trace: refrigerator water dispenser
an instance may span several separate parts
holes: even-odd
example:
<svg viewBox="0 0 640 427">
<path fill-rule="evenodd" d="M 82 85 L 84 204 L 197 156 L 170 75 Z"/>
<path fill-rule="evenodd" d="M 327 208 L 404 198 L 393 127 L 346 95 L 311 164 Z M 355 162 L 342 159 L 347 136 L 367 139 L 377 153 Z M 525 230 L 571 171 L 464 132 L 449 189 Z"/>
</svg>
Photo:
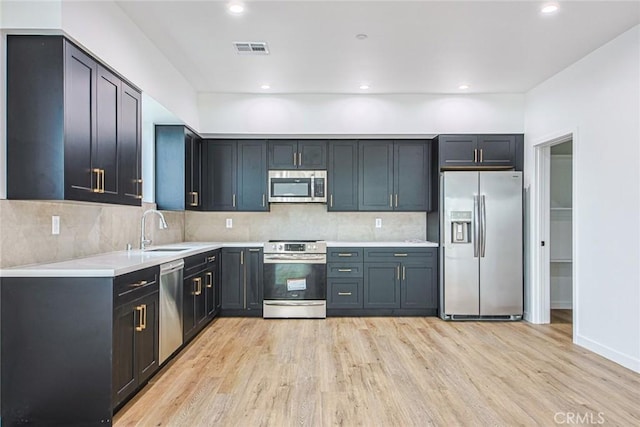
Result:
<svg viewBox="0 0 640 427">
<path fill-rule="evenodd" d="M 471 243 L 471 233 L 472 211 L 452 211 L 450 215 L 451 221 L 451 243 Z"/>
</svg>

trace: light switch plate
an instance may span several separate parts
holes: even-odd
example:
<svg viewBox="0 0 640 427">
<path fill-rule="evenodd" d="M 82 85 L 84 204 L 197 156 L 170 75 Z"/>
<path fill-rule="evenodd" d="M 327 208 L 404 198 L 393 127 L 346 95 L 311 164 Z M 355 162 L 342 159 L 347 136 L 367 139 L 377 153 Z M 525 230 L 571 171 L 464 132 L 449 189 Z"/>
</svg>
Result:
<svg viewBox="0 0 640 427">
<path fill-rule="evenodd" d="M 227 218 L 226 221 L 226 228 L 233 228 L 233 223 L 232 218 Z"/>
<path fill-rule="evenodd" d="M 60 233 L 60 217 L 58 216 L 52 216 L 52 224 L 51 222 L 52 228 L 52 235 L 59 235 Z"/>
<path fill-rule="evenodd" d="M 380 218 L 376 218 L 375 221 L 375 228 L 382 228 L 382 219 Z"/>
</svg>

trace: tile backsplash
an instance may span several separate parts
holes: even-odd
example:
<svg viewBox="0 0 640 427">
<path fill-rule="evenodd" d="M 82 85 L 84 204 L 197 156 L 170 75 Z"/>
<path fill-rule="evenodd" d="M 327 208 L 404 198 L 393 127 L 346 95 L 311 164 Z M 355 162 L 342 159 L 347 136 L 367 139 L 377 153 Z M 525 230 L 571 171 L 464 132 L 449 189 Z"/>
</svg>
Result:
<svg viewBox="0 0 640 427">
<path fill-rule="evenodd" d="M 272 239 L 314 239 L 352 241 L 387 241 L 413 239 L 426 239 L 426 212 L 328 212 L 325 204 L 271 204 L 271 212 L 186 212 L 185 240 L 190 241 L 246 241 L 257 242 Z M 382 228 L 375 228 L 375 218 L 381 218 Z M 232 219 L 233 228 L 225 228 L 226 219 Z"/>
<path fill-rule="evenodd" d="M 187 241 L 237 241 L 258 242 L 273 239 L 315 239 L 353 241 L 387 241 L 426 238 L 426 214 L 419 212 L 327 212 L 325 204 L 272 204 L 270 212 L 182 212 L 162 211 L 170 228 L 159 230 L 157 216 L 153 215 L 147 218 L 147 234 L 156 245 Z M 0 200 L 0 268 L 36 263 L 54 262 L 124 249 L 129 242 L 134 248 L 139 247 L 141 216 L 145 209 L 155 208 L 154 204 L 144 204 L 140 207 L 74 202 Z M 51 222 L 54 215 L 60 217 L 60 235 L 53 235 Z M 375 218 L 382 219 L 382 228 L 375 228 Z M 233 228 L 225 227 L 227 217 L 233 220 Z"/>
<path fill-rule="evenodd" d="M 53 262 L 119 250 L 124 250 L 129 242 L 134 248 L 139 247 L 141 215 L 144 211 L 156 205 L 144 203 L 142 207 L 73 202 L 0 200 L 0 268 L 27 264 Z M 184 221 L 185 217 L 183 212 L 163 212 L 169 227 L 166 231 L 158 228 L 157 215 L 147 217 L 147 236 L 153 239 L 153 244 L 164 244 L 184 241 Z M 60 235 L 52 235 L 52 219 L 54 215 L 60 217 Z"/>
</svg>

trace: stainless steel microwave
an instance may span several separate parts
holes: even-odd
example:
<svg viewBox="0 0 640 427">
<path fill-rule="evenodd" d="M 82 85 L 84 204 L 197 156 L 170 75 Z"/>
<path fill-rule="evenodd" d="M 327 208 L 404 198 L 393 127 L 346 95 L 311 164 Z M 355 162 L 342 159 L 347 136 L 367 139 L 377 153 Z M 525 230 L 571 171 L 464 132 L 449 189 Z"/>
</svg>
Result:
<svg viewBox="0 0 640 427">
<path fill-rule="evenodd" d="M 326 191 L 327 172 L 323 170 L 313 170 L 309 171 L 295 170 L 270 170 L 268 175 L 269 181 L 269 195 L 268 199 L 270 203 L 276 202 L 287 203 L 327 203 Z"/>
</svg>

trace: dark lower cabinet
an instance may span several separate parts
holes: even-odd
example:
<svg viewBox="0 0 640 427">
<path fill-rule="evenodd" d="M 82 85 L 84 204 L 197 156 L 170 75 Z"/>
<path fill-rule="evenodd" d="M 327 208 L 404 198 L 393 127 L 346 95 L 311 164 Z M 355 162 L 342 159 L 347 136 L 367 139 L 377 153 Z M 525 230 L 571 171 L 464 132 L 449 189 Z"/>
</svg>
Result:
<svg viewBox="0 0 640 427">
<path fill-rule="evenodd" d="M 61 36 L 8 35 L 7 41 L 7 196 L 11 199 L 75 200 L 140 205 L 141 191 L 140 180 L 141 114 L 140 93 L 89 55 Z"/>
<path fill-rule="evenodd" d="M 158 369 L 159 326 L 159 294 L 156 287 L 155 292 L 115 308 L 114 313 L 114 340 L 113 405 L 117 406 L 134 392 Z"/>
<path fill-rule="evenodd" d="M 223 314 L 230 315 L 252 315 L 261 316 L 263 299 L 262 285 L 263 279 L 263 248 L 222 248 L 221 256 L 220 275 L 222 299 L 221 309 Z"/>
<path fill-rule="evenodd" d="M 185 344 L 192 339 L 210 322 L 217 313 L 216 308 L 216 287 L 219 286 L 218 275 L 218 260 L 220 251 L 218 250 L 206 253 L 195 255 L 185 259 L 183 287 L 183 340 Z"/>
<path fill-rule="evenodd" d="M 371 248 L 328 248 L 327 274 L 328 278 L 327 303 L 327 315 L 437 315 L 438 302 L 437 293 L 438 288 L 437 277 L 437 248 L 405 248 L 375 247 Z"/>
<path fill-rule="evenodd" d="M 400 308 L 400 285 L 399 264 L 395 263 L 378 262 L 374 263 L 364 263 L 364 308 L 390 308 L 388 309 Z"/>
</svg>

